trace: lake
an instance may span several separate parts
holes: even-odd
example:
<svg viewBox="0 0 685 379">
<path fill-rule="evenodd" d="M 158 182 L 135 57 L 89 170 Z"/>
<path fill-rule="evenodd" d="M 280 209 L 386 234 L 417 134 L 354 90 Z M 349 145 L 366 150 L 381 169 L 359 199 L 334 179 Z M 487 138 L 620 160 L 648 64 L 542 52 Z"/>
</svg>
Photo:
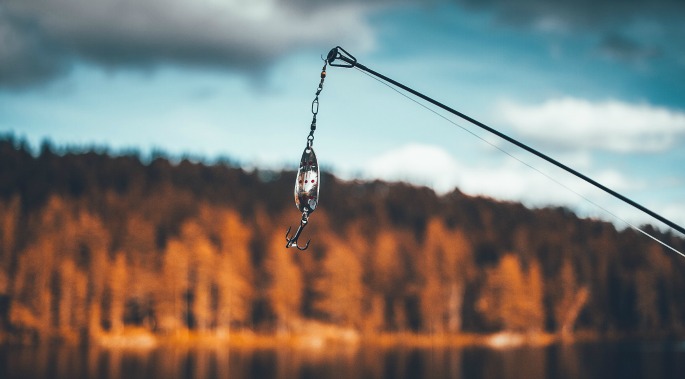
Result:
<svg viewBox="0 0 685 379">
<path fill-rule="evenodd" d="M 438 379 L 490 379 L 525 378 L 530 379 L 557 378 L 561 379 L 582 378 L 643 378 L 648 379 L 685 378 L 685 342 L 652 342 L 624 343 L 581 343 L 570 345 L 557 344 L 544 347 L 522 347 L 506 349 L 494 349 L 481 347 L 437 348 L 383 348 L 368 346 L 352 347 L 348 346 L 311 349 L 280 348 L 274 349 L 159 347 L 149 350 L 130 350 L 67 347 L 63 346 L 33 347 L 0 346 L 0 379 L 38 378 L 78 379 L 85 378 L 134 379 L 138 378 L 199 379 L 229 378 L 234 379 L 273 378 L 324 379 L 366 378 L 373 379 L 413 379 L 417 378 Z"/>
</svg>

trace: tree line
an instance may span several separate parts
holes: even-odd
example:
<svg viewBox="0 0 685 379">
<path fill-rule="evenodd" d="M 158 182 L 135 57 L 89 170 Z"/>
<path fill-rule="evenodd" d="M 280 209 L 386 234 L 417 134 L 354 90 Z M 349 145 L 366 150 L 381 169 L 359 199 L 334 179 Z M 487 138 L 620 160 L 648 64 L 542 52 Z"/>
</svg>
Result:
<svg viewBox="0 0 685 379">
<path fill-rule="evenodd" d="M 11 135 L 0 138 L 0 335 L 9 340 L 40 341 L 59 339 L 79 341 L 136 326 L 161 335 L 181 330 L 226 334 L 239 329 L 269 334 L 296 330 L 304 322 L 313 320 L 367 334 L 405 332 L 438 334 L 483 333 L 499 331 L 572 333 L 577 330 L 620 335 L 683 334 L 685 316 L 685 262 L 633 230 L 617 230 L 611 223 L 579 218 L 566 208 L 528 209 L 521 204 L 465 195 L 458 190 L 439 197 L 429 188 L 377 181 L 343 181 L 328 174 L 322 175 L 322 203 L 302 237 L 313 239 L 306 252 L 285 249 L 285 229 L 300 218 L 292 199 L 293 172 L 246 171 L 228 160 L 211 163 L 188 159 L 173 159 L 160 154 L 144 160 L 136 153 L 114 154 L 103 149 L 57 148 L 46 142 L 36 151 Z M 651 230 L 677 249 L 685 250 L 685 239 Z"/>
</svg>

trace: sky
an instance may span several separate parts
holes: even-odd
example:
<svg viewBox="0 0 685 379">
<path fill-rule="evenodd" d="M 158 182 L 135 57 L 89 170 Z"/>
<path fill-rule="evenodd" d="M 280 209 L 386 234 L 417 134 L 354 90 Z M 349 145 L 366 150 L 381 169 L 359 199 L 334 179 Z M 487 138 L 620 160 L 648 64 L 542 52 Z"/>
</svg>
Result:
<svg viewBox="0 0 685 379">
<path fill-rule="evenodd" d="M 359 62 L 539 150 L 679 224 L 685 226 L 685 48 L 685 3 L 679 0 L 592 1 L 502 0 L 340 0 L 332 1 L 290 0 L 1 0 L 0 5 L 0 132 L 28 140 L 36 148 L 46 139 L 58 146 L 100 146 L 114 152 L 135 149 L 145 157 L 161 150 L 174 157 L 190 156 L 210 162 L 226 157 L 248 169 L 296 169 L 309 132 L 311 107 L 326 53 L 338 44 L 356 57 Z M 658 221 L 472 125 L 401 93 L 356 69 L 329 67 L 320 101 L 314 145 L 321 167 L 347 180 L 377 178 L 429 186 L 442 194 L 456 188 L 468 194 L 522 202 L 530 207 L 566 206 L 584 216 L 611 220 L 619 225 L 651 223 L 667 231 Z M 322 182 L 321 207 L 329 202 Z"/>
</svg>

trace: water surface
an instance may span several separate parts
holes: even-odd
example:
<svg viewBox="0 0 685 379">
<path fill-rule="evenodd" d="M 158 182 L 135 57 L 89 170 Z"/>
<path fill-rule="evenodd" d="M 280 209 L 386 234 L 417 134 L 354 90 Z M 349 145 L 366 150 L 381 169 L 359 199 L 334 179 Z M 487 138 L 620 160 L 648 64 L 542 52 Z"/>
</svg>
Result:
<svg viewBox="0 0 685 379">
<path fill-rule="evenodd" d="M 648 379 L 685 378 L 685 343 L 653 342 L 649 343 L 590 343 L 541 347 L 524 347 L 509 349 L 493 349 L 481 347 L 431 348 L 326 347 L 311 349 L 282 348 L 266 349 L 160 347 L 150 350 L 136 350 L 81 348 L 60 346 L 36 347 L 0 347 L 0 378 L 12 379 L 27 378 L 47 378 L 72 379 L 91 378 L 114 379 L 160 378 L 177 379 L 211 379 L 220 378 L 243 379 L 261 378 L 342 379 L 350 378 L 407 379 L 423 378 L 436 379 L 499 379 L 516 378 L 539 379 L 605 378 Z"/>
</svg>

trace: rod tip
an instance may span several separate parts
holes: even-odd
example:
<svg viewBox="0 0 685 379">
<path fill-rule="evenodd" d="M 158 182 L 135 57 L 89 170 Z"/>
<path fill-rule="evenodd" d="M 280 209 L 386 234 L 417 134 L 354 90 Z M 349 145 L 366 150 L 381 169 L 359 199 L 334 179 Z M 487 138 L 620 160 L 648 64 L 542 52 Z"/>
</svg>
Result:
<svg viewBox="0 0 685 379">
<path fill-rule="evenodd" d="M 339 46 L 337 46 L 330 50 L 328 54 L 326 59 L 329 65 L 336 67 L 341 67 L 350 68 L 354 67 L 357 63 L 357 59 L 346 51 L 346 50 Z M 345 63 L 333 63 L 338 60 Z"/>
<path fill-rule="evenodd" d="M 330 50 L 326 58 L 326 61 L 330 64 L 334 62 L 337 57 L 339 52 L 338 51 L 338 47 L 336 46 Z"/>
</svg>

